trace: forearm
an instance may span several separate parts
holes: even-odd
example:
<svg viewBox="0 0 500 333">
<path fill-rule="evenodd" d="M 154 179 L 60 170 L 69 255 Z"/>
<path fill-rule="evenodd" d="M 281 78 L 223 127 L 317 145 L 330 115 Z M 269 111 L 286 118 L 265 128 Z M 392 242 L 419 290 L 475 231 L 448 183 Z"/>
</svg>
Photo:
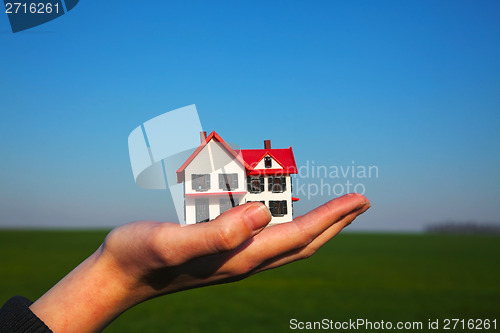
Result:
<svg viewBox="0 0 500 333">
<path fill-rule="evenodd" d="M 98 332 L 121 313 L 142 300 L 130 292 L 133 284 L 126 277 L 113 263 L 111 259 L 106 257 L 100 248 L 29 307 L 54 332 Z"/>
</svg>

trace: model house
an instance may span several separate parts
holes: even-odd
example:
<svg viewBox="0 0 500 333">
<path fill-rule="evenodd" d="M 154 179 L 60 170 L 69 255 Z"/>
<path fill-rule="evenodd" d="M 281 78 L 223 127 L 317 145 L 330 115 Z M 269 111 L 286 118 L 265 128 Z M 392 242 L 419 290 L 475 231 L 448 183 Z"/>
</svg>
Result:
<svg viewBox="0 0 500 333">
<path fill-rule="evenodd" d="M 233 149 L 214 131 L 207 137 L 206 132 L 202 132 L 200 145 L 183 164 L 177 171 L 177 181 L 184 184 L 185 208 L 185 224 L 205 222 L 215 218 L 228 209 L 247 202 L 259 201 L 267 205 L 271 212 L 272 216 L 272 224 L 292 221 L 293 201 L 299 200 L 292 197 L 292 191 L 291 174 L 297 174 L 297 169 L 292 148 L 282 149 L 272 149 L 269 140 L 264 141 L 264 149 Z"/>
</svg>

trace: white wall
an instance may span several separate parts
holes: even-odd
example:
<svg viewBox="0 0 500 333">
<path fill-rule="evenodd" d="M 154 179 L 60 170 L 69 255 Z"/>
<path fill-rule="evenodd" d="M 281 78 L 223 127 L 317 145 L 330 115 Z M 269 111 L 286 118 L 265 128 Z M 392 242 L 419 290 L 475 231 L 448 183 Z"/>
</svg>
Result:
<svg viewBox="0 0 500 333">
<path fill-rule="evenodd" d="M 249 192 L 245 195 L 244 202 L 257 201 L 265 201 L 265 205 L 269 207 L 269 200 L 287 200 L 287 214 L 281 217 L 272 217 L 271 224 L 286 222 L 293 220 L 292 213 L 291 188 L 291 177 L 286 175 L 286 191 L 279 193 L 268 192 L 268 177 L 264 175 L 264 191 L 260 193 L 251 193 Z"/>
<path fill-rule="evenodd" d="M 211 140 L 199 153 L 185 169 L 185 180 L 184 187 L 185 191 L 186 215 L 186 224 L 196 223 L 195 198 L 199 198 L 202 196 L 189 196 L 189 194 L 213 194 L 204 197 L 209 199 L 209 208 L 210 220 L 221 214 L 219 204 L 221 198 L 229 198 L 226 191 L 219 188 L 219 174 L 224 173 L 234 173 L 238 174 L 238 187 L 230 191 L 233 192 L 239 192 L 246 191 L 246 179 L 244 167 L 218 142 Z M 210 174 L 210 190 L 203 192 L 198 192 L 192 189 L 192 174 Z M 239 199 L 240 203 L 244 202 L 242 196 L 234 196 Z"/>
<path fill-rule="evenodd" d="M 220 215 L 220 199 L 229 199 L 229 195 L 220 195 L 196 196 L 189 196 L 185 198 L 186 206 L 186 224 L 196 224 L 196 212 L 195 203 L 197 198 L 205 198 L 209 200 L 209 218 L 213 219 Z M 242 196 L 234 196 L 234 199 L 240 204 L 244 203 Z"/>
<path fill-rule="evenodd" d="M 211 184 L 210 192 L 225 192 L 221 189 L 219 189 L 219 173 L 238 173 L 238 188 L 233 191 L 246 191 L 246 186 L 245 169 L 232 155 L 228 153 L 220 143 L 211 140 L 199 153 L 189 165 L 185 168 L 185 193 L 201 193 L 192 189 L 191 178 L 193 174 L 210 174 Z"/>
</svg>

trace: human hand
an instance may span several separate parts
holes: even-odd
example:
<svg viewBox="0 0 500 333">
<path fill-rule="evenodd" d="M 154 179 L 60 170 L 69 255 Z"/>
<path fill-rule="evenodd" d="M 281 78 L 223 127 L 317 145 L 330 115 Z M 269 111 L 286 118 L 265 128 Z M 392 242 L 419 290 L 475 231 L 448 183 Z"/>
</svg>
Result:
<svg viewBox="0 0 500 333">
<path fill-rule="evenodd" d="M 296 260 L 307 258 L 370 207 L 368 200 L 360 194 L 349 194 L 330 201 L 293 221 L 265 228 L 271 219 L 268 209 L 260 203 L 249 203 L 233 208 L 208 223 L 184 226 L 172 223 L 138 222 L 127 224 L 114 229 L 96 252 L 32 305 L 31 309 L 55 332 L 94 332 L 103 328 L 114 318 L 127 309 L 145 300 L 161 295 L 196 287 L 238 280 L 261 271 L 277 267 Z"/>
</svg>

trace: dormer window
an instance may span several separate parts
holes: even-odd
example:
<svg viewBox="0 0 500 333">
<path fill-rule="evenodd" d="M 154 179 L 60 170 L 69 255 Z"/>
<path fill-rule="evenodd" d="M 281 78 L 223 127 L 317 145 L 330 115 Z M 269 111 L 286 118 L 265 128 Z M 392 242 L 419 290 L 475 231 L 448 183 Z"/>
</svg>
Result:
<svg viewBox="0 0 500 333">
<path fill-rule="evenodd" d="M 264 157 L 264 160 L 265 168 L 271 168 L 272 164 L 272 160 L 270 156 L 268 156 L 268 155 Z"/>
</svg>

